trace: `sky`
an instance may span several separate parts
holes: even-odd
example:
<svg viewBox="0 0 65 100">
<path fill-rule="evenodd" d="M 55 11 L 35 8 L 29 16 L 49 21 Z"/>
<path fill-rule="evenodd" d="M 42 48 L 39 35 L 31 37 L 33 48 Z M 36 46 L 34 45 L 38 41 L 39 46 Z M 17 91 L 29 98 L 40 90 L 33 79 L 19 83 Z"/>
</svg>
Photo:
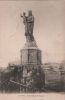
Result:
<svg viewBox="0 0 65 100">
<path fill-rule="evenodd" d="M 23 49 L 24 45 L 26 41 L 25 35 L 24 37 L 25 31 L 23 21 L 21 17 L 20 16 L 23 12 L 27 12 L 25 13 L 27 14 L 29 10 L 32 10 L 33 14 L 35 18 L 34 29 L 34 33 L 33 33 L 39 49 L 42 51 L 42 61 L 43 63 L 50 62 L 54 62 L 59 63 L 65 60 L 65 44 L 64 46 L 65 40 L 65 0 L 59 1 L 61 0 L 53 0 L 33 1 L 27 0 L 29 1 L 20 1 L 22 0 L 17 1 L 17 0 L 15 1 L 11 0 L 13 1 L 8 0 L 10 1 L 0 1 L 0 67 L 7 67 L 7 66 L 9 62 L 13 62 L 20 61 L 20 50 Z"/>
</svg>

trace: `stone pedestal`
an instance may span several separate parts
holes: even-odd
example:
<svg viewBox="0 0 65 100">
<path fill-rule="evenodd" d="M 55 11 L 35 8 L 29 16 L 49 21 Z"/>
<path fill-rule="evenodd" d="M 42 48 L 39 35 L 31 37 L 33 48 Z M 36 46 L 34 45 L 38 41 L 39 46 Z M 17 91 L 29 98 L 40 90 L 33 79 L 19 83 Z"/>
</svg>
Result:
<svg viewBox="0 0 65 100">
<path fill-rule="evenodd" d="M 27 90 L 25 91 L 29 91 L 30 88 L 30 92 L 31 91 L 36 91 L 37 88 L 40 92 L 41 88 L 42 90 L 45 83 L 45 79 L 44 74 L 41 68 L 42 61 L 41 60 L 41 50 L 39 50 L 36 44 L 35 40 L 33 41 L 26 41 L 24 48 L 21 50 L 21 63 L 23 70 L 23 78 L 22 76 L 23 83 L 21 84 L 23 84 L 29 87 L 29 88 L 27 88 L 23 91 Z"/>
<path fill-rule="evenodd" d="M 24 66 L 32 67 L 36 67 L 41 66 L 42 63 L 41 58 L 41 50 L 39 50 L 37 46 L 35 41 L 29 41 L 31 42 L 26 42 L 24 47 L 21 51 L 21 64 Z"/>
</svg>

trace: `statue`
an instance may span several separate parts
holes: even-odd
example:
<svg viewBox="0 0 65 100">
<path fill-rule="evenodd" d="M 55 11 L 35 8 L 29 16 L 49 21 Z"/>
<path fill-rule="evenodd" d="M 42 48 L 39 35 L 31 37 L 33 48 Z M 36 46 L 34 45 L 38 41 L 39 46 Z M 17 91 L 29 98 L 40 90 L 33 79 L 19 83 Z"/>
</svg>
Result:
<svg viewBox="0 0 65 100">
<path fill-rule="evenodd" d="M 24 11 L 23 16 L 20 16 L 23 18 L 23 22 L 25 26 L 25 35 L 27 40 L 33 41 L 34 39 L 33 33 L 34 23 L 34 16 L 32 15 L 32 11 L 30 11 L 29 10 L 28 15 L 27 17 L 25 12 Z"/>
</svg>

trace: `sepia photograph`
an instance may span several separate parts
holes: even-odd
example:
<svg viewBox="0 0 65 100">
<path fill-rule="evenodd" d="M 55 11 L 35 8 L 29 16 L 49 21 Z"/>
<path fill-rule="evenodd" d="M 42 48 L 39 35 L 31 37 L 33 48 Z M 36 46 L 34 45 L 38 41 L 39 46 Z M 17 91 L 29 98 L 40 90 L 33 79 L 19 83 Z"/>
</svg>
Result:
<svg viewBox="0 0 65 100">
<path fill-rule="evenodd" d="M 0 93 L 1 95 L 6 94 L 10 94 L 8 95 L 15 94 L 15 93 L 20 95 L 25 94 L 33 94 L 33 97 L 36 93 L 38 97 L 39 95 L 39 94 L 46 98 L 44 100 L 54 100 L 53 95 L 53 93 L 55 97 L 58 93 L 58 100 L 65 100 L 64 99 L 64 98 L 61 99 L 60 95 L 64 95 L 65 93 L 65 0 L 0 0 Z M 49 95 L 48 96 L 48 99 L 46 97 L 45 95 Z M 52 99 L 49 98 L 52 97 Z M 37 100 L 39 99 L 40 100 L 39 97 Z"/>
</svg>

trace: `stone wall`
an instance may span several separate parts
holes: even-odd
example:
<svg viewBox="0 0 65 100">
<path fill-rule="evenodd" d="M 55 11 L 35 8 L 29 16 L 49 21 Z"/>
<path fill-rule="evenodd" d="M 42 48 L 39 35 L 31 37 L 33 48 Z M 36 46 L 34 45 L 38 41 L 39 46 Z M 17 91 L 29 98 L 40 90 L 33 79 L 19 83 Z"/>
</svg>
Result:
<svg viewBox="0 0 65 100">
<path fill-rule="evenodd" d="M 52 88 L 56 90 L 56 89 L 59 90 L 63 87 L 64 89 L 65 85 L 65 70 L 63 70 L 63 74 L 64 73 L 61 77 L 60 66 L 60 64 L 56 63 L 47 63 L 42 66 L 42 67 L 44 71 L 45 75 L 45 87 L 51 88 L 52 90 Z M 62 76 L 63 78 L 63 84 L 62 81 Z"/>
</svg>

